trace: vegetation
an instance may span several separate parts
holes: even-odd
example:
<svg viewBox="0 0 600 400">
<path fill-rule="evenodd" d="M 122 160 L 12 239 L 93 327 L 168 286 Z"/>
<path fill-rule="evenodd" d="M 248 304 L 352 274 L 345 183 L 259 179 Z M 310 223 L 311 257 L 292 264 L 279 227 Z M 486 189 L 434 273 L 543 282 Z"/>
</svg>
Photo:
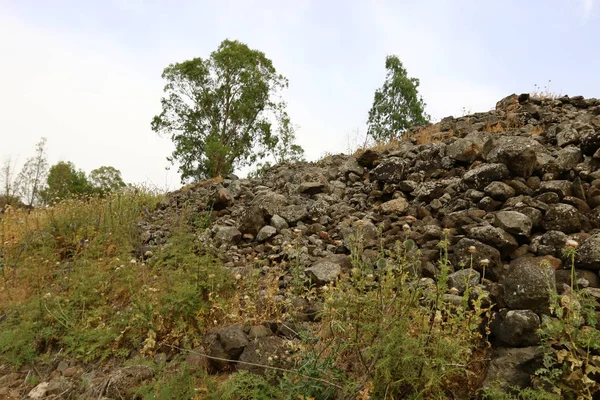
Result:
<svg viewBox="0 0 600 400">
<path fill-rule="evenodd" d="M 205 178 L 228 175 L 237 167 L 248 165 L 262 159 L 270 152 L 285 158 L 299 154 L 299 148 L 293 144 L 293 132 L 290 128 L 289 118 L 285 112 L 285 103 L 275 98 L 288 84 L 287 79 L 276 71 L 271 60 L 262 53 L 238 41 L 224 40 L 208 59 L 197 58 L 169 65 L 163 72 L 162 77 L 166 80 L 165 95 L 161 100 L 162 112 L 152 120 L 152 129 L 158 133 L 170 136 L 176 147 L 169 160 L 178 162 L 182 182 L 189 181 L 195 182 Z M 280 137 L 274 132 L 272 119 L 277 119 L 280 125 Z"/>
<path fill-rule="evenodd" d="M 17 185 L 19 189 L 19 194 L 24 204 L 30 207 L 38 203 L 40 199 L 40 193 L 48 173 L 48 165 L 47 156 L 45 148 L 47 139 L 43 137 L 36 145 L 35 155 L 27 160 L 17 178 Z"/>
<path fill-rule="evenodd" d="M 418 92 L 419 79 L 408 77 L 407 71 L 397 56 L 393 55 L 387 57 L 385 66 L 387 71 L 386 79 L 382 87 L 376 90 L 372 107 L 369 112 L 368 121 L 368 134 L 377 140 L 387 140 L 400 137 L 407 129 L 413 126 L 426 124 L 429 120 L 429 116 L 425 112 L 425 104 Z"/>
</svg>

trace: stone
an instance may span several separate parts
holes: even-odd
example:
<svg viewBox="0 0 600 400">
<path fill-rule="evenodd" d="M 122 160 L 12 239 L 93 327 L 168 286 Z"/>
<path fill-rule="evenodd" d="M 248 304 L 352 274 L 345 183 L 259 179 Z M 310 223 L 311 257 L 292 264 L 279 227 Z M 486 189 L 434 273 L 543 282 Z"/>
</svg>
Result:
<svg viewBox="0 0 600 400">
<path fill-rule="evenodd" d="M 237 360 L 249 342 L 246 334 L 241 326 L 237 325 L 234 325 L 220 329 L 217 334 L 217 337 L 226 354 L 228 359 Z"/>
<path fill-rule="evenodd" d="M 520 310 L 529 309 L 540 314 L 544 313 L 549 314 L 550 295 L 550 291 L 555 289 L 555 278 L 554 269 L 549 261 L 546 257 L 521 257 L 511 262 L 508 273 L 505 278 L 504 283 L 504 300 L 508 308 Z"/>
<path fill-rule="evenodd" d="M 218 211 L 226 208 L 230 206 L 235 202 L 233 196 L 227 188 L 220 187 L 220 188 L 216 190 L 213 194 L 212 199 L 212 203 L 213 209 Z"/>
<path fill-rule="evenodd" d="M 271 336 L 273 333 L 271 329 L 263 325 L 257 325 L 251 327 L 248 334 L 248 339 L 250 340 L 267 337 L 267 336 Z"/>
<path fill-rule="evenodd" d="M 451 288 L 457 288 L 460 294 L 464 293 L 467 289 L 475 286 L 479 283 L 480 277 L 480 273 L 475 270 L 470 268 L 466 268 L 450 274 L 448 276 L 448 286 Z"/>
<path fill-rule="evenodd" d="M 595 271 L 600 271 L 600 233 L 596 233 L 581 243 L 576 255 L 576 264 L 578 268 L 580 268 Z"/>
<path fill-rule="evenodd" d="M 262 208 L 258 206 L 254 205 L 249 207 L 244 210 L 242 216 L 240 220 L 239 230 L 244 234 L 248 233 L 255 236 L 258 232 L 265 224 L 265 220 Z"/>
<path fill-rule="evenodd" d="M 71 382 L 68 378 L 61 376 L 57 376 L 59 377 L 52 378 L 49 382 L 46 388 L 46 396 L 53 396 L 64 395 L 64 393 L 70 390 L 73 386 Z"/>
<path fill-rule="evenodd" d="M 41 399 L 45 397 L 48 391 L 49 382 L 44 382 L 40 383 L 31 390 L 28 394 L 28 398 L 31 399 Z"/>
<path fill-rule="evenodd" d="M 553 192 L 558 194 L 561 199 L 567 196 L 573 196 L 572 186 L 572 182 L 567 180 L 554 180 L 550 181 L 542 181 L 538 190 L 538 191 L 542 193 L 549 192 Z"/>
<path fill-rule="evenodd" d="M 580 149 L 574 146 L 569 146 L 560 150 L 557 154 L 556 161 L 559 166 L 564 170 L 568 170 L 573 169 L 583 160 L 583 155 Z"/>
<path fill-rule="evenodd" d="M 543 367 L 543 349 L 537 346 L 529 346 L 531 347 L 515 348 L 498 347 L 493 350 L 485 379 L 482 385 L 483 388 L 497 387 L 499 390 L 508 391 L 516 387 L 523 389 L 531 386 L 532 382 L 531 378 L 539 368 Z"/>
<path fill-rule="evenodd" d="M 290 205 L 286 206 L 281 210 L 279 215 L 283 218 L 290 224 L 294 224 L 302 220 L 308 216 L 308 208 L 304 205 Z"/>
<path fill-rule="evenodd" d="M 575 284 L 580 288 L 590 287 L 593 288 L 600 288 L 600 278 L 596 272 L 591 270 L 575 269 Z M 563 287 L 563 283 L 565 285 L 571 286 L 571 274 L 572 272 L 568 265 L 564 266 L 570 269 L 555 270 L 556 285 L 557 289 Z"/>
<path fill-rule="evenodd" d="M 357 160 L 358 164 L 364 167 L 368 168 L 372 168 L 376 161 L 378 161 L 380 157 L 379 153 L 371 149 L 368 149 L 361 153 Z"/>
<path fill-rule="evenodd" d="M 510 186 L 502 182 L 496 181 L 491 183 L 487 186 L 484 189 L 485 194 L 489 196 L 495 200 L 501 201 L 505 201 L 509 198 L 515 196 L 515 190 Z"/>
<path fill-rule="evenodd" d="M 259 365 L 264 365 L 281 368 L 285 366 L 287 357 L 285 352 L 287 347 L 284 339 L 276 336 L 270 336 L 254 340 L 245 348 L 239 359 L 242 363 L 237 364 L 237 371 L 247 371 L 254 374 L 263 375 L 270 370 Z"/>
<path fill-rule="evenodd" d="M 403 213 L 407 209 L 409 205 L 407 200 L 401 197 L 388 201 L 380 205 L 380 209 L 383 213 L 388 214 L 399 214 Z"/>
<path fill-rule="evenodd" d="M 582 152 L 586 155 L 590 156 L 594 154 L 600 147 L 600 129 L 594 130 L 592 129 L 582 136 L 580 145 Z"/>
<path fill-rule="evenodd" d="M 531 233 L 533 226 L 532 220 L 525 214 L 515 211 L 499 211 L 494 214 L 494 220 L 493 225 L 511 234 L 522 237 L 528 237 Z"/>
<path fill-rule="evenodd" d="M 236 227 L 228 226 L 218 226 L 214 228 L 216 231 L 214 238 L 217 243 L 224 244 L 232 244 L 239 243 L 242 237 L 242 233 Z"/>
<path fill-rule="evenodd" d="M 537 331 L 540 326 L 540 319 L 537 314 L 530 310 L 509 310 L 504 313 L 501 310 L 499 317 L 501 322 L 496 325 L 496 329 L 492 329 L 493 335 L 503 344 L 514 347 L 524 347 L 538 345 L 540 341 Z"/>
<path fill-rule="evenodd" d="M 185 360 L 186 365 L 194 372 L 199 371 L 206 371 L 208 368 L 208 359 L 204 355 L 206 351 L 203 347 L 199 346 L 193 349 L 188 355 Z"/>
<path fill-rule="evenodd" d="M 483 189 L 492 182 L 504 179 L 509 176 L 509 171 L 505 164 L 494 163 L 496 164 L 483 164 L 468 171 L 464 174 L 462 180 L 469 187 L 479 190 Z"/>
<path fill-rule="evenodd" d="M 277 230 L 274 226 L 267 225 L 260 229 L 261 230 L 257 233 L 256 240 L 259 242 L 263 242 L 269 239 L 277 234 Z"/>
<path fill-rule="evenodd" d="M 406 161 L 400 158 L 394 157 L 390 158 L 387 158 L 381 161 L 378 166 L 373 169 L 370 173 L 373 180 L 377 180 L 386 183 L 398 183 L 403 180 L 406 175 L 406 171 L 408 168 Z"/>
<path fill-rule="evenodd" d="M 548 205 L 548 210 L 543 218 L 543 225 L 546 230 L 557 230 L 567 234 L 580 232 L 582 228 L 580 214 L 576 208 L 571 205 L 560 203 L 558 204 Z"/>
<path fill-rule="evenodd" d="M 496 248 L 501 252 L 503 256 L 507 256 L 519 247 L 517 240 L 511 235 L 502 229 L 500 228 L 489 225 L 477 226 L 468 231 L 468 237 L 479 241 Z"/>
<path fill-rule="evenodd" d="M 539 256 L 550 255 L 556 257 L 562 257 L 568 237 L 566 234 L 560 231 L 551 230 L 531 240 L 531 250 Z"/>
<path fill-rule="evenodd" d="M 450 257 L 451 264 L 457 269 L 462 268 L 472 268 L 483 273 L 484 267 L 481 262 L 483 260 L 488 260 L 488 263 L 485 267 L 485 278 L 497 280 L 502 276 L 502 265 L 500 253 L 496 248 L 487 245 L 475 240 L 467 238 L 461 238 L 458 242 L 452 249 L 452 254 Z M 472 247 L 475 249 L 474 253 L 469 252 Z"/>
<path fill-rule="evenodd" d="M 465 162 L 472 162 L 483 158 L 484 150 L 491 145 L 492 141 L 490 135 L 475 131 L 470 133 L 463 138 L 460 138 L 446 147 L 446 155 L 455 160 Z"/>
<path fill-rule="evenodd" d="M 269 218 L 275 215 L 280 213 L 283 208 L 287 205 L 287 200 L 285 196 L 281 194 L 274 192 L 270 190 L 266 190 L 258 193 L 252 201 L 251 204 L 253 211 L 264 217 Z"/>
<path fill-rule="evenodd" d="M 324 285 L 333 282 L 340 276 L 341 272 L 341 268 L 340 264 L 330 261 L 324 260 L 326 261 L 320 261 L 305 269 L 304 271 L 311 281 L 318 285 Z"/>
<path fill-rule="evenodd" d="M 538 153 L 546 153 L 544 146 L 530 137 L 514 136 L 501 136 L 494 140 L 491 150 L 486 156 L 486 161 L 494 163 L 501 163 L 505 165 L 512 174 L 526 179 L 531 176 L 538 165 Z"/>
<path fill-rule="evenodd" d="M 322 182 L 302 182 L 299 187 L 299 192 L 302 193 L 313 195 L 324 192 L 326 187 L 326 184 Z"/>
<path fill-rule="evenodd" d="M 285 229 L 289 228 L 287 221 L 278 215 L 274 215 L 271 217 L 270 224 L 271 226 L 275 227 L 278 232 L 280 232 Z"/>
</svg>

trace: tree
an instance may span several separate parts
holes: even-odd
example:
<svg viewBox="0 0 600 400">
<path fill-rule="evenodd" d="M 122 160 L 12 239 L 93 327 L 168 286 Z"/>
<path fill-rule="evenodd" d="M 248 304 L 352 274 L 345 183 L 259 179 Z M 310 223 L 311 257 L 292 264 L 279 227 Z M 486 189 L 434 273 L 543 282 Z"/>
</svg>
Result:
<svg viewBox="0 0 600 400">
<path fill-rule="evenodd" d="M 418 92 L 419 80 L 415 78 L 409 78 L 403 64 L 397 56 L 387 56 L 386 61 L 386 68 L 387 72 L 386 79 L 382 87 L 375 92 L 373 106 L 369 112 L 368 123 L 368 134 L 377 140 L 388 140 L 393 137 L 400 136 L 407 129 L 413 126 L 425 124 L 429 121 L 429 116 L 424 112 L 425 104 Z"/>
<path fill-rule="evenodd" d="M 17 182 L 15 178 L 15 171 L 14 166 L 10 157 L 8 157 L 4 162 L 0 171 L 0 182 L 2 186 L 1 190 L 0 199 L 0 208 L 6 204 L 11 205 L 20 203 L 17 193 L 18 191 L 18 187 Z"/>
<path fill-rule="evenodd" d="M 72 162 L 63 162 L 61 161 L 51 167 L 47 177 L 47 186 L 40 194 L 46 204 L 70 198 L 76 195 L 83 195 L 92 193 L 92 187 L 85 174 L 82 170 L 77 170 Z"/>
<path fill-rule="evenodd" d="M 39 201 L 40 192 L 42 188 L 48 172 L 48 163 L 45 148 L 46 142 L 46 138 L 42 137 L 40 141 L 36 145 L 36 150 L 35 155 L 27 160 L 17 178 L 18 182 L 19 190 L 22 200 L 29 208 Z"/>
<path fill-rule="evenodd" d="M 102 195 L 119 190 L 126 186 L 121 176 L 121 172 L 117 169 L 111 166 L 103 166 L 91 171 L 89 177 L 89 181 L 95 191 Z"/>
<path fill-rule="evenodd" d="M 176 147 L 168 161 L 178 162 L 182 183 L 188 180 L 194 181 L 231 173 L 235 168 L 249 165 L 265 157 L 266 153 L 277 145 L 277 138 L 272 133 L 272 120 L 283 111 L 284 103 L 276 101 L 275 96 L 288 85 L 287 79 L 276 72 L 272 62 L 265 54 L 238 41 L 224 40 L 208 59 L 197 58 L 169 65 L 163 72 L 162 77 L 168 81 L 164 89 L 165 95 L 161 100 L 162 112 L 153 118 L 151 128 L 160 135 L 169 135 Z"/>
</svg>

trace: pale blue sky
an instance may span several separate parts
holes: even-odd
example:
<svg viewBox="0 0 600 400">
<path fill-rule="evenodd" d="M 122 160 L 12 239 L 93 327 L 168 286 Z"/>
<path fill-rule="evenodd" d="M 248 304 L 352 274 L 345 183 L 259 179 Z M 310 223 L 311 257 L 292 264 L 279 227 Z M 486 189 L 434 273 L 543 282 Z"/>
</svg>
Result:
<svg viewBox="0 0 600 400">
<path fill-rule="evenodd" d="M 128 182 L 147 182 L 162 187 L 177 188 L 180 182 L 175 169 L 164 172 L 172 146 L 168 138 L 160 138 L 150 130 L 150 119 L 157 113 L 164 83 L 159 76 L 167 64 L 199 56 L 206 57 L 226 38 L 236 39 L 266 53 L 291 83 L 284 95 L 293 121 L 299 125 L 298 139 L 312 161 L 327 152 L 344 152 L 355 128 L 363 133 L 374 90 L 383 83 L 385 55 L 397 54 L 404 63 L 410 75 L 421 79 L 420 91 L 428 105 L 427 110 L 434 118 L 461 115 L 463 109 L 486 112 L 504 95 L 532 91 L 535 83 L 543 87 L 551 79 L 550 90 L 564 94 L 600 97 L 600 5 L 596 0 L 420 1 L 415 0 L 297 1 L 165 1 L 119 0 L 93 1 L 0 0 L 0 126 L 2 138 L 0 157 L 24 161 L 41 135 L 47 136 L 50 161 L 69 160 L 87 172 L 103 164 L 118 167 Z"/>
</svg>

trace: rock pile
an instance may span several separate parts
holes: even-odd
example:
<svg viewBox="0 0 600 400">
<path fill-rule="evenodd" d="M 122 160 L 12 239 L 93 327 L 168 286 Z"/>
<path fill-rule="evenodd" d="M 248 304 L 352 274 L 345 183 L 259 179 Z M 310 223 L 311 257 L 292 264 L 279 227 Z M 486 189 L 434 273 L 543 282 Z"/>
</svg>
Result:
<svg viewBox="0 0 600 400">
<path fill-rule="evenodd" d="M 225 264 L 234 273 L 244 274 L 256 267 L 256 259 L 264 269 L 294 261 L 315 285 L 324 285 L 334 281 L 351 267 L 348 255 L 358 240 L 363 250 L 363 262 L 376 262 L 380 245 L 391 249 L 398 240 L 412 239 L 421 251 L 420 277 L 435 278 L 437 271 L 438 243 L 447 233 L 451 241 L 450 256 L 455 272 L 483 284 L 495 306 L 496 317 L 492 326 L 495 351 L 488 373 L 488 380 L 499 378 L 511 384 L 525 385 L 532 366 L 540 359 L 536 330 L 540 324 L 540 315 L 548 312 L 550 286 L 561 292 L 572 282 L 562 252 L 568 244 L 578 243 L 575 284 L 598 296 L 600 285 L 600 113 L 600 100 L 569 97 L 542 100 L 525 95 L 511 95 L 497 103 L 495 110 L 458 118 L 446 118 L 436 124 L 413 129 L 406 136 L 411 139 L 380 149 L 370 149 L 355 155 L 334 155 L 317 162 L 275 166 L 259 179 L 241 179 L 231 176 L 219 182 L 193 185 L 173 193 L 141 227 L 145 246 L 161 245 L 168 236 L 169 227 L 164 221 L 168 213 L 187 207 L 201 212 L 212 210 L 207 242 L 217 249 Z M 238 357 L 252 344 L 247 327 L 226 330 L 237 335 L 235 341 L 223 333 L 211 335 L 215 353 Z M 281 295 L 292 280 L 290 275 L 280 281 Z M 235 354 L 226 349 L 232 341 L 236 343 Z M 464 277 L 454 275 L 455 282 L 464 282 Z M 271 331 L 263 337 L 275 342 Z"/>
</svg>

